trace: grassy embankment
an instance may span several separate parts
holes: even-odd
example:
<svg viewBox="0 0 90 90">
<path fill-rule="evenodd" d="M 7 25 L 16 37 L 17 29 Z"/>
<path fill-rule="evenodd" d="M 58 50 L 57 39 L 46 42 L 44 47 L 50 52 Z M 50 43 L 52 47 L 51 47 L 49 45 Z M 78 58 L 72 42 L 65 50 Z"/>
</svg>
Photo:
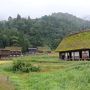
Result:
<svg viewBox="0 0 90 90">
<path fill-rule="evenodd" d="M 10 67 L 11 62 L 9 63 L 5 63 L 0 65 L 0 73 L 9 77 L 9 79 L 13 84 L 16 88 L 16 90 L 90 90 L 90 62 L 88 61 L 61 61 L 59 60 L 57 55 L 36 55 L 34 56 L 27 56 L 19 58 L 15 58 L 18 59 L 24 59 L 29 62 L 30 62 L 34 65 L 36 65 L 40 66 L 41 70 L 40 72 L 30 72 L 29 74 L 23 73 L 14 73 L 10 71 L 7 69 L 6 68 Z"/>
</svg>

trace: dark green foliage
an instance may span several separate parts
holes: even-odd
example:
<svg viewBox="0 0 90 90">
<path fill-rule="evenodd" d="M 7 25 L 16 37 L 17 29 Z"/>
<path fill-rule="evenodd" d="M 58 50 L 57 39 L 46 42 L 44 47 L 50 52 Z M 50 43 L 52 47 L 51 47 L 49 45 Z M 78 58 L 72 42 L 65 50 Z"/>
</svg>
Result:
<svg viewBox="0 0 90 90">
<path fill-rule="evenodd" d="M 30 63 L 28 61 L 22 60 L 17 60 L 13 62 L 12 70 L 15 72 L 17 72 L 17 71 L 29 73 L 30 72 L 35 72 L 40 71 L 40 67 L 36 66 L 34 66 Z"/>
<path fill-rule="evenodd" d="M 30 47 L 47 46 L 48 46 L 52 49 L 55 49 L 62 39 L 64 37 L 71 33 L 72 33 L 82 30 L 90 28 L 90 23 L 89 21 L 85 21 L 74 16 L 66 13 L 53 13 L 52 15 L 48 16 L 44 16 L 40 18 L 36 19 L 31 19 L 28 15 L 28 18 L 27 19 L 22 17 L 18 14 L 16 18 L 11 18 L 13 17 L 9 16 L 8 21 L 0 21 L 0 47 L 10 46 L 15 45 L 17 46 L 21 46 L 23 50 L 23 52 L 27 51 L 27 48 Z"/>
</svg>

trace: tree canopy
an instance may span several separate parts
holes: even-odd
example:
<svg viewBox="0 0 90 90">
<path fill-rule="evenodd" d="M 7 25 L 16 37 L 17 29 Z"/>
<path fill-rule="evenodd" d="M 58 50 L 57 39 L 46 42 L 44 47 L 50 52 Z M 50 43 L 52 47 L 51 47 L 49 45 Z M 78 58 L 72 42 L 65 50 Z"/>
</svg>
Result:
<svg viewBox="0 0 90 90">
<path fill-rule="evenodd" d="M 88 21 L 83 20 L 74 16 L 70 14 L 64 13 L 53 13 L 53 14 L 48 16 L 46 15 L 40 18 L 32 19 L 31 19 L 29 15 L 28 18 L 26 18 L 20 17 L 22 16 L 18 14 L 16 18 L 11 18 L 13 17 L 9 16 L 8 21 L 0 21 L 0 47 L 3 48 L 1 47 L 12 46 L 19 46 L 23 48 L 23 52 L 28 50 L 27 49 L 28 47 L 32 47 L 47 46 L 51 48 L 51 49 L 55 49 L 62 39 L 64 37 L 71 33 L 72 33 L 83 30 L 88 29 L 90 28 L 90 22 Z"/>
</svg>

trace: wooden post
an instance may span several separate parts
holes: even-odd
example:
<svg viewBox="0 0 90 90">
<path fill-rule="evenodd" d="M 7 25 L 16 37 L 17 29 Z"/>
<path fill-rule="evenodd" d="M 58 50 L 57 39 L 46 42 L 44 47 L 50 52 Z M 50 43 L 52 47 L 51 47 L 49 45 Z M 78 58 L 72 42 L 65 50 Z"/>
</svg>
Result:
<svg viewBox="0 0 90 90">
<path fill-rule="evenodd" d="M 90 49 L 89 51 L 89 60 L 90 58 Z"/>
<path fill-rule="evenodd" d="M 70 51 L 69 54 L 69 59 L 72 60 L 72 56 Z"/>
<path fill-rule="evenodd" d="M 79 51 L 79 57 L 81 61 L 82 58 L 82 51 Z"/>
</svg>

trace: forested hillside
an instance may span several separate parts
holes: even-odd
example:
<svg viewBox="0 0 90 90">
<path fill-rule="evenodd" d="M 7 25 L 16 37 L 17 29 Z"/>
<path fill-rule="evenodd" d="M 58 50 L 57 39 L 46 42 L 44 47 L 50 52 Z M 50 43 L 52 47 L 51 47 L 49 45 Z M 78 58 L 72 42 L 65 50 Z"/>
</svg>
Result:
<svg viewBox="0 0 90 90">
<path fill-rule="evenodd" d="M 46 16 L 46 15 L 40 18 L 32 19 L 28 16 L 28 18 L 24 18 L 22 17 L 18 14 L 16 18 L 12 18 L 11 15 L 8 19 L 8 21 L 0 21 L 0 48 L 7 46 L 11 46 L 14 45 L 23 47 L 23 51 L 26 51 L 28 47 L 34 47 L 43 46 L 47 46 L 51 48 L 51 49 L 55 49 L 60 41 L 62 40 L 62 38 L 69 34 L 86 29 L 90 28 L 90 23 L 89 21 L 85 21 L 74 16 L 66 13 L 53 13 L 52 15 Z"/>
</svg>

